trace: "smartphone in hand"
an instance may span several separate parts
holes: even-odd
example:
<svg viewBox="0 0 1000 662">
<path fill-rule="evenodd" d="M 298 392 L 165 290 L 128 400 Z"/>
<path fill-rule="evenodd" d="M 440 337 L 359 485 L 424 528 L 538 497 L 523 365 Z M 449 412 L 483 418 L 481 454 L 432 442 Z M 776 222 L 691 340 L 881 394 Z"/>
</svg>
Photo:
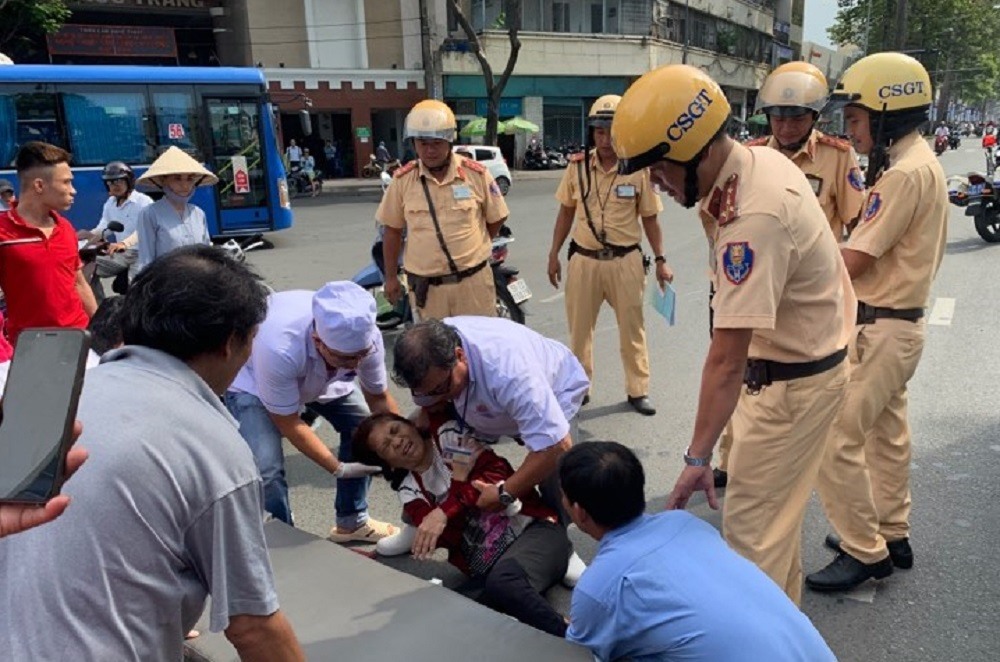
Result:
<svg viewBox="0 0 1000 662">
<path fill-rule="evenodd" d="M 19 335 L 0 407 L 0 502 L 23 503 L 43 503 L 58 493 L 66 477 L 65 459 L 74 439 L 72 435 L 90 342 L 89 333 L 80 329 L 36 329 L 25 330 Z"/>
</svg>

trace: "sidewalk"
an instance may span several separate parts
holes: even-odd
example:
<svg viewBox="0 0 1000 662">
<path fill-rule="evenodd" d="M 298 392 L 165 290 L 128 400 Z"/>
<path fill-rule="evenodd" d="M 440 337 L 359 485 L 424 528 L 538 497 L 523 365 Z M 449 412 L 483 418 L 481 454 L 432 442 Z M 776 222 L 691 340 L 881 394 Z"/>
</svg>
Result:
<svg viewBox="0 0 1000 662">
<path fill-rule="evenodd" d="M 356 195 L 381 194 L 381 180 L 377 178 L 339 178 L 324 180 L 321 196 L 329 194 L 340 195 Z M 534 171 L 511 170 L 511 174 L 514 181 L 544 180 L 556 180 L 561 178 L 563 174 L 563 168 L 554 170 Z M 308 199 L 306 195 L 299 199 Z"/>
</svg>

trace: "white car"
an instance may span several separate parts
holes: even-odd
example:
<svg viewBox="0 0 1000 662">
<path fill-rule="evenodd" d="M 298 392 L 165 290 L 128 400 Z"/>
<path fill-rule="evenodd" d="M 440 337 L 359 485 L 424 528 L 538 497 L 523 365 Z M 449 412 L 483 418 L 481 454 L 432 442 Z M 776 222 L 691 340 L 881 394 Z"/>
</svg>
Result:
<svg viewBox="0 0 1000 662">
<path fill-rule="evenodd" d="M 499 148 L 494 146 L 472 145 L 454 145 L 453 151 L 483 164 L 494 178 L 504 196 L 506 196 L 510 187 L 512 179 L 508 166 Z"/>
</svg>

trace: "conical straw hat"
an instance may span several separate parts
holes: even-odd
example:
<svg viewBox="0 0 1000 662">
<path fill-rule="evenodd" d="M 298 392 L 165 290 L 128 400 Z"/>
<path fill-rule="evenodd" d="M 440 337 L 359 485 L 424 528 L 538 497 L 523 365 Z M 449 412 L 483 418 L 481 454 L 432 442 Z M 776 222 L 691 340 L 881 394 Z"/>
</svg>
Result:
<svg viewBox="0 0 1000 662">
<path fill-rule="evenodd" d="M 198 185 L 203 186 L 213 185 L 218 182 L 218 178 L 185 152 L 175 146 L 171 146 L 159 157 L 154 161 L 150 167 L 136 182 L 141 183 L 160 185 L 156 178 L 174 174 L 194 174 L 204 176 Z"/>
</svg>

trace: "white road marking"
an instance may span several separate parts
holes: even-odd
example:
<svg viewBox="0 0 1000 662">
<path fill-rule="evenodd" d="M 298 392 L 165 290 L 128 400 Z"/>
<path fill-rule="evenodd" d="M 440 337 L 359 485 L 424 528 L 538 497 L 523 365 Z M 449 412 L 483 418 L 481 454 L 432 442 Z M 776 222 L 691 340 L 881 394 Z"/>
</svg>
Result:
<svg viewBox="0 0 1000 662">
<path fill-rule="evenodd" d="M 947 326 L 951 325 L 955 309 L 955 298 L 938 297 L 936 299 L 927 322 L 928 324 L 935 325 Z"/>
<path fill-rule="evenodd" d="M 565 296 L 564 292 L 559 292 L 553 295 L 539 300 L 540 303 L 545 304 L 552 303 L 559 300 L 563 299 Z"/>
</svg>

